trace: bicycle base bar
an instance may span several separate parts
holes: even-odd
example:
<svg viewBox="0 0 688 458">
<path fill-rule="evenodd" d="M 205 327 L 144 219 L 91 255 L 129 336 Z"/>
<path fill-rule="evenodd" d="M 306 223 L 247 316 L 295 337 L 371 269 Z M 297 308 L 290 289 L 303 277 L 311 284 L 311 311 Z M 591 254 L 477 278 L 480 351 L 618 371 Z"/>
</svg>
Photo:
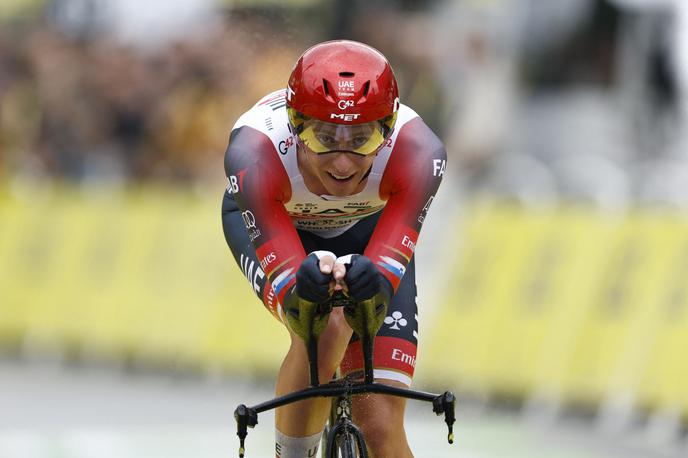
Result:
<svg viewBox="0 0 688 458">
<path fill-rule="evenodd" d="M 449 390 L 441 395 L 376 383 L 350 383 L 339 381 L 334 381 L 324 385 L 314 386 L 261 403 L 252 407 L 248 407 L 243 404 L 237 407 L 234 414 L 237 425 L 237 434 L 240 439 L 240 457 L 244 457 L 244 440 L 247 435 L 247 427 L 253 428 L 258 422 L 258 414 L 262 412 L 303 400 L 316 397 L 337 397 L 345 394 L 352 395 L 370 393 L 383 394 L 429 402 L 433 403 L 433 411 L 438 415 L 444 413 L 448 431 L 448 443 L 453 444 L 453 424 L 455 420 L 455 397 Z"/>
</svg>

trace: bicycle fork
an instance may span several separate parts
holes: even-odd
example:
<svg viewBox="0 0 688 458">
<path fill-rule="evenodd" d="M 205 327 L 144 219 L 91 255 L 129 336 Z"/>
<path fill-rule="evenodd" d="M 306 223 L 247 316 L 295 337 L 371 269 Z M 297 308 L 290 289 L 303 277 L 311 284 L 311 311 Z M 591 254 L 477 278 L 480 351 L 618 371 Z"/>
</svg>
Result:
<svg viewBox="0 0 688 458">
<path fill-rule="evenodd" d="M 328 434 L 328 440 L 326 450 L 327 456 L 331 456 L 331 451 L 339 445 L 335 442 L 337 438 L 346 436 L 347 434 L 353 436 L 355 445 L 358 451 L 359 458 L 368 458 L 367 448 L 362 444 L 365 444 L 362 432 L 351 420 L 351 412 L 350 401 L 347 394 L 337 397 L 336 408 L 336 420 Z"/>
</svg>

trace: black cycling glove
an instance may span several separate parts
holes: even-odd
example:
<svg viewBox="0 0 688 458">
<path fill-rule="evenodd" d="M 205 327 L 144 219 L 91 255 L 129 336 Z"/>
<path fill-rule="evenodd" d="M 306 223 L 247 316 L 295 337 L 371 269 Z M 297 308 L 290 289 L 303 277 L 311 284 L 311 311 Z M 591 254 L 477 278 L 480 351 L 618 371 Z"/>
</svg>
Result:
<svg viewBox="0 0 688 458">
<path fill-rule="evenodd" d="M 387 302 L 394 292 L 391 284 L 388 279 L 384 276 L 368 257 L 357 254 L 349 255 L 346 272 L 344 280 L 348 288 L 348 295 L 352 297 L 357 301 L 367 300 L 380 293 L 387 298 Z"/>
<path fill-rule="evenodd" d="M 324 274 L 320 271 L 319 262 L 319 256 L 315 253 L 310 253 L 301 264 L 296 274 L 296 295 L 311 302 L 322 303 L 330 297 L 330 282 L 332 279 L 332 274 Z"/>
<path fill-rule="evenodd" d="M 344 279 L 348 290 L 347 294 L 357 302 L 353 307 L 346 307 L 343 314 L 348 324 L 359 337 L 367 336 L 371 338 L 375 336 L 382 325 L 393 293 L 393 288 L 391 284 L 378 269 L 369 258 L 363 255 L 354 254 L 339 258 L 339 262 L 344 262 L 347 267 Z"/>
<path fill-rule="evenodd" d="M 317 339 L 324 330 L 330 315 L 319 313 L 319 306 L 330 298 L 330 283 L 332 279 L 332 274 L 324 274 L 320 271 L 319 262 L 320 257 L 318 253 L 323 254 L 323 252 L 315 252 L 308 255 L 301 264 L 296 274 L 296 284 L 286 293 L 283 307 L 286 313 L 286 321 L 289 328 L 308 344 L 313 338 Z M 325 253 L 333 257 L 332 253 Z"/>
</svg>

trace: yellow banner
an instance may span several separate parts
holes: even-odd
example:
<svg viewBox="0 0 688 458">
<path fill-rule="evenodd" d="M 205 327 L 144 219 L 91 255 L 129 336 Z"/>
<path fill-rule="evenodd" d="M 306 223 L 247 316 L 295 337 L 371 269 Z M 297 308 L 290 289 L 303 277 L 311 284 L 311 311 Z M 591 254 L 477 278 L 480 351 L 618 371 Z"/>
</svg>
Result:
<svg viewBox="0 0 688 458">
<path fill-rule="evenodd" d="M 20 197 L 0 196 L 0 339 L 5 346 L 34 351 L 120 360 L 129 360 L 225 370 L 273 371 L 286 350 L 289 336 L 263 307 L 236 265 L 222 235 L 219 197 L 215 194 L 201 197 L 167 189 L 134 190 L 123 193 L 93 195 L 64 188 L 60 192 Z"/>
</svg>

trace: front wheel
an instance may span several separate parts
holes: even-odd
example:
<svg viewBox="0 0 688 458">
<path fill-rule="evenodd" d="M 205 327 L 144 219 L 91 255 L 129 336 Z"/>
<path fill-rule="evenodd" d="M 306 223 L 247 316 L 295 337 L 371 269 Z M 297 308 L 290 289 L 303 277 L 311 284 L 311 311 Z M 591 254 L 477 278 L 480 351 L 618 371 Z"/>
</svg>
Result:
<svg viewBox="0 0 688 458">
<path fill-rule="evenodd" d="M 358 443 L 354 435 L 350 433 L 346 433 L 341 436 L 340 444 L 339 442 L 338 447 L 341 458 L 359 458 L 358 449 Z"/>
<path fill-rule="evenodd" d="M 365 444 L 362 433 L 355 425 L 348 421 L 344 421 L 337 424 L 329 432 L 325 457 L 328 458 L 368 458 Z"/>
</svg>

